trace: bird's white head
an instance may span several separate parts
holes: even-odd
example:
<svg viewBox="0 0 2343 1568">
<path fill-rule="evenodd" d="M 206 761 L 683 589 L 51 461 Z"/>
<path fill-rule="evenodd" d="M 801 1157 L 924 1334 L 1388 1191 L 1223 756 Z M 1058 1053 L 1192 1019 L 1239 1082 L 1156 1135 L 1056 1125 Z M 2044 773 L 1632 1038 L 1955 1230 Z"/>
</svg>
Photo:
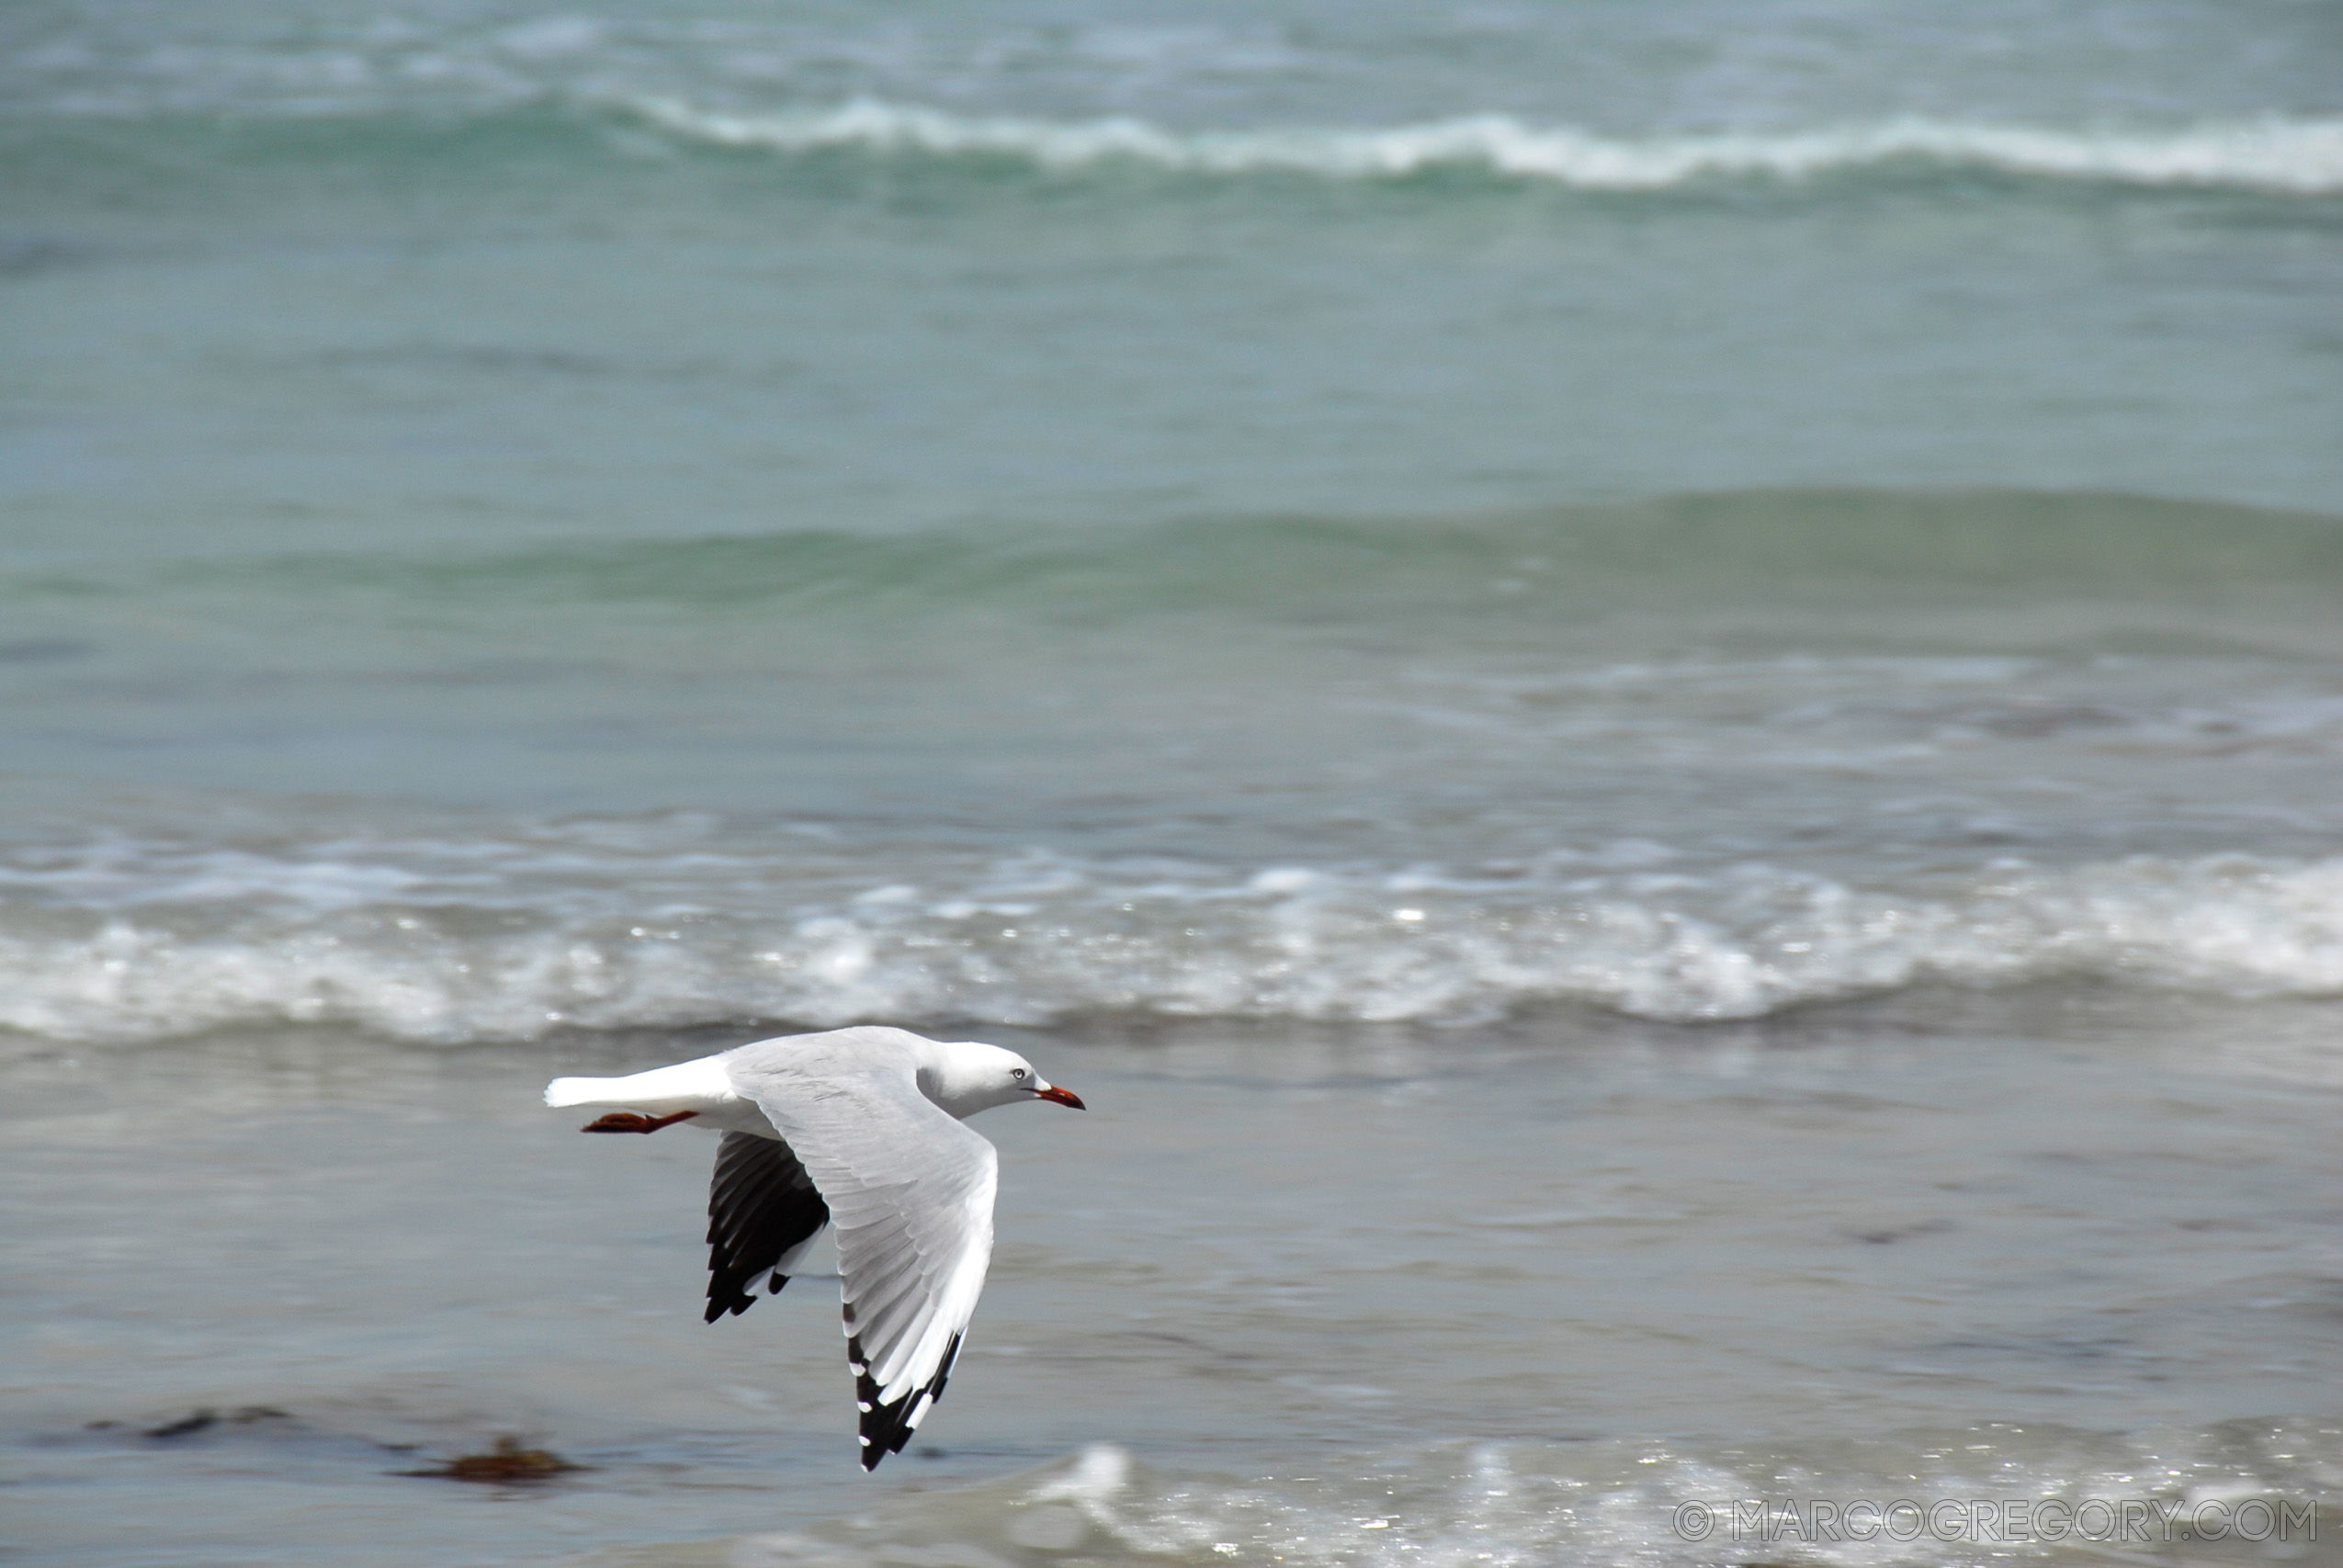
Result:
<svg viewBox="0 0 2343 1568">
<path fill-rule="evenodd" d="M 1044 1100 L 1078 1110 L 1086 1109 L 1082 1100 L 1070 1091 L 1047 1082 L 1020 1055 L 993 1045 L 974 1042 L 935 1043 L 934 1055 L 919 1072 L 920 1088 L 928 1098 L 955 1117 L 964 1118 L 984 1109 L 1031 1100 Z"/>
</svg>

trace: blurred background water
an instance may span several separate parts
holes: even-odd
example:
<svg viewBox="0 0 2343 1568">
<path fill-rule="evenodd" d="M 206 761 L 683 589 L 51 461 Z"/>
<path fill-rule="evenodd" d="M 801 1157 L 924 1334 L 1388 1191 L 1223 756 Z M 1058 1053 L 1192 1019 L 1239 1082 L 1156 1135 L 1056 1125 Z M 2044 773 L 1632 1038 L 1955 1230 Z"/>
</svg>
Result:
<svg viewBox="0 0 2343 1568">
<path fill-rule="evenodd" d="M 30 1131 L 7 1172 L 12 1478 L 47 1522 L 9 1540 L 51 1562 L 508 1562 L 607 1548 L 778 1560 L 855 1552 L 1723 1562 L 1665 1523 L 1700 1488 L 1976 1479 L 1926 1456 L 1992 1450 L 2026 1488 L 2338 1489 L 2336 997 L 2343 992 L 2342 16 L 2326 3 L 1318 6 L 20 2 L 0 18 L 0 1057 Z M 1102 1107 L 1095 1129 L 995 1128 L 1029 1186 L 931 1462 L 881 1472 L 883 1488 L 963 1488 L 858 1529 L 827 1314 L 790 1299 L 716 1334 L 689 1320 L 700 1143 L 586 1149 L 535 1122 L 532 1078 L 864 1019 L 1012 1039 Z M 375 1441 L 454 1446 L 535 1421 L 601 1467 L 527 1506 L 426 1518 Z M 721 1374 L 787 1407 L 592 1389 L 596 1357 L 693 1366 L 742 1345 L 774 1361 Z M 1423 1103 L 1406 1190 L 1345 1136 Z M 1013 1389 L 1009 1349 L 1039 1324 L 1088 1381 Z M 131 1438 L 198 1405 L 289 1412 L 168 1440 Z M 640 1219 L 578 1235 L 575 1182 Z M 1369 1530 L 1374 1488 L 1386 1474 L 1419 1512 Z M 1189 1210 L 1246 1216 L 1236 1262 Z M 1634 1347 L 1615 1326 L 1692 1315 Z"/>
</svg>

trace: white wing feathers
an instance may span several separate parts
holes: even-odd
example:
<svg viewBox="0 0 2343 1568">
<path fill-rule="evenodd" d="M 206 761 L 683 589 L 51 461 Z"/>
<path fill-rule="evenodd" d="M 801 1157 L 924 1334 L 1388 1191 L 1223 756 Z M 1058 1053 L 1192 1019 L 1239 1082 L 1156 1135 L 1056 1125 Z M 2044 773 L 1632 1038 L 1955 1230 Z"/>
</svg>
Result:
<svg viewBox="0 0 2343 1568">
<path fill-rule="evenodd" d="M 754 1101 L 794 1150 L 831 1210 L 840 1257 L 846 1331 L 857 1382 L 866 1469 L 900 1447 L 940 1394 L 986 1277 L 991 1250 L 998 1156 L 990 1144 L 930 1101 L 919 1090 L 909 1054 L 900 1064 L 863 1061 L 841 1073 L 837 1060 L 769 1064 L 728 1063 L 736 1087 Z"/>
</svg>

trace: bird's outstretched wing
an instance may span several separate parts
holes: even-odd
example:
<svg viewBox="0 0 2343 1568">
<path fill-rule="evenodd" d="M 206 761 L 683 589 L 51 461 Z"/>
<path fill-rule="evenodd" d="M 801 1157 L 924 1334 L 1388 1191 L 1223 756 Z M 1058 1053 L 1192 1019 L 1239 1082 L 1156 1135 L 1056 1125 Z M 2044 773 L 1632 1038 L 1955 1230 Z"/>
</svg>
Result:
<svg viewBox="0 0 2343 1568">
<path fill-rule="evenodd" d="M 814 1237 L 829 1221 L 829 1208 L 788 1144 L 754 1134 L 727 1131 L 722 1136 L 712 1178 L 708 1208 L 709 1279 L 705 1321 L 712 1324 L 724 1314 L 743 1313 L 757 1299 L 750 1292 L 757 1276 L 771 1269 L 770 1292 L 778 1293 L 788 1278 L 780 1269 L 791 1254 Z"/>
<path fill-rule="evenodd" d="M 837 1235 L 850 1364 L 856 1378 L 862 1461 L 866 1471 L 900 1449 L 942 1393 L 983 1285 L 991 1250 L 998 1157 L 992 1146 L 920 1094 L 908 1058 L 902 1063 L 824 1072 L 817 1063 L 732 1066 L 733 1080 L 785 1137 L 827 1204 Z"/>
</svg>

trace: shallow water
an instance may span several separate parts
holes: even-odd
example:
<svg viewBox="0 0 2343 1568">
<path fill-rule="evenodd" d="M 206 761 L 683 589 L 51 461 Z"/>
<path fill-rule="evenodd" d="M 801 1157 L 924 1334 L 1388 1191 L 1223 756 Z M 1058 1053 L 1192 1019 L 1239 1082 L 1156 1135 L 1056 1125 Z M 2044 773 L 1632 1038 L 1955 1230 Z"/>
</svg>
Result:
<svg viewBox="0 0 2343 1568">
<path fill-rule="evenodd" d="M 21 1562 L 787 1561 L 957 1540 L 1013 1560 L 1234 1556 L 1238 1561 L 1717 1561 L 1669 1523 L 1685 1501 L 1784 1498 L 2325 1498 L 2343 1477 L 2343 1434 L 2325 1398 L 2342 1342 L 2335 1075 L 2324 1019 L 2282 1007 L 2182 1015 L 2098 994 L 2045 993 L 1997 1007 L 1945 1005 L 1687 1032 L 1567 1017 L 1474 1034 L 1190 1028 L 1147 1039 L 1011 1035 L 1095 1110 L 988 1117 L 1005 1160 L 997 1263 L 962 1371 L 917 1446 L 866 1482 L 856 1474 L 834 1313 L 811 1281 L 714 1328 L 697 1321 L 707 1139 L 583 1140 L 532 1094 L 548 1071 L 652 1060 L 662 1044 L 578 1040 L 525 1052 L 358 1051 L 329 1033 L 26 1057 L 13 1063 L 7 1448 Z M 513 1433 L 592 1468 L 538 1488 L 480 1488 L 402 1475 Z M 183 1437 L 141 1436 L 199 1409 L 224 1419 Z M 1929 1540 L 1848 1559 L 1930 1561 Z"/>
<path fill-rule="evenodd" d="M 0 1084 L 10 1119 L 0 1549 L 39 1563 L 1346 1562 L 1971 1563 L 1996 1555 L 2317 1558 L 2326 1540 L 1831 1533 L 1813 1506 L 1916 1501 L 2343 1506 L 2335 1149 L 2343 975 L 2343 356 L 2335 324 L 2343 143 L 2333 7 L 2304 4 L 1621 5 L 886 6 L 23 0 L 0 23 Z M 965 1369 L 922 1442 L 867 1483 L 853 1474 L 833 1319 L 806 1288 L 713 1330 L 697 1323 L 704 1140 L 582 1140 L 535 1104 L 542 1080 L 864 1019 L 1018 1043 L 1092 1099 L 1088 1117 L 1004 1116 L 1003 1243 Z M 504 1436 L 536 1437 L 591 1468 L 532 1490 L 402 1476 Z M 1678 1507 L 1798 1502 L 1807 1540 L 1734 1515 L 1695 1540 Z"/>
</svg>

